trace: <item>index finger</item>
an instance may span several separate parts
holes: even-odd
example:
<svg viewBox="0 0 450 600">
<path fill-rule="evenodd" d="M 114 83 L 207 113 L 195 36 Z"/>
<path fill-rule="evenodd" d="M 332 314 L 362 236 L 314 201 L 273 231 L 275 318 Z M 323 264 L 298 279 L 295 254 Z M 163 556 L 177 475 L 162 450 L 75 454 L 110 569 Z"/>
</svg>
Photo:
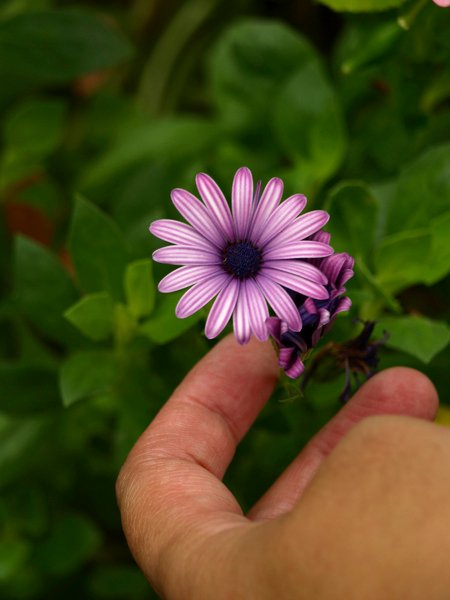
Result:
<svg viewBox="0 0 450 600">
<path fill-rule="evenodd" d="M 183 537 L 188 529 L 191 538 L 247 522 L 234 498 L 220 480 L 233 457 L 237 444 L 244 435 L 271 394 L 278 374 L 276 356 L 270 343 L 253 340 L 245 346 L 238 345 L 233 337 L 229 336 L 220 342 L 193 368 L 137 442 L 123 467 L 118 480 L 117 491 L 125 532 L 134 555 L 145 571 L 152 571 L 166 547 L 181 546 L 173 541 Z"/>
</svg>

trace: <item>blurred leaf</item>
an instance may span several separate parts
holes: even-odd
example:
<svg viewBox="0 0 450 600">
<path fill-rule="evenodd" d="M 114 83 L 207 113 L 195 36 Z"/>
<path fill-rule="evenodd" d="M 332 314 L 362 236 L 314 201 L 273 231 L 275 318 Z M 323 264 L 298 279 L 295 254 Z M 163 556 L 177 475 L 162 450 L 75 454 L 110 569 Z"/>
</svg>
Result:
<svg viewBox="0 0 450 600">
<path fill-rule="evenodd" d="M 284 24 L 253 19 L 245 21 L 234 25 L 221 36 L 213 52 L 210 67 L 210 73 L 215 100 L 226 121 L 238 127 L 254 124 L 259 127 L 266 125 L 273 108 L 272 101 L 277 95 L 281 85 L 296 72 L 307 64 L 318 60 L 315 51 L 305 39 Z"/>
<path fill-rule="evenodd" d="M 450 341 L 450 329 L 445 322 L 437 321 L 419 316 L 405 316 L 403 317 L 384 317 L 380 319 L 378 327 L 382 328 L 388 332 L 390 337 L 387 342 L 387 346 L 406 352 L 426 363 L 430 362 L 434 356 L 446 347 Z"/>
<path fill-rule="evenodd" d="M 117 373 L 117 368 L 114 356 L 111 352 L 99 350 L 88 350 L 72 354 L 62 366 L 60 373 L 60 387 L 64 406 L 68 407 L 77 401 L 107 392 L 111 389 L 115 381 Z"/>
<path fill-rule="evenodd" d="M 49 336 L 66 344 L 72 340 L 77 339 L 76 333 L 70 325 L 63 320 L 62 314 L 75 300 L 77 296 L 73 283 L 69 275 L 57 258 L 46 248 L 24 237 L 18 237 L 15 242 L 14 289 L 14 296 L 22 312 L 42 331 Z"/>
<path fill-rule="evenodd" d="M 391 51 L 394 44 L 404 33 L 396 21 L 389 21 L 385 22 L 373 29 L 368 39 L 366 36 L 359 48 L 353 50 L 350 56 L 344 60 L 341 69 L 344 74 L 348 74 L 375 61 L 387 53 Z"/>
<path fill-rule="evenodd" d="M 296 72 L 280 90 L 274 100 L 274 129 L 282 147 L 289 156 L 298 163 L 300 169 L 312 173 L 314 178 L 320 181 L 324 180 L 334 173 L 343 159 L 346 148 L 346 139 L 343 119 L 338 98 L 328 81 L 318 61 L 312 61 Z"/>
<path fill-rule="evenodd" d="M 94 16 L 70 10 L 46 10 L 20 14 L 0 23 L 0 78 L 2 82 L 0 97 L 10 97 L 31 87 L 39 85 L 51 85 L 67 83 L 84 74 L 114 66 L 121 63 L 130 57 L 131 51 L 129 44 L 111 27 Z"/>
<path fill-rule="evenodd" d="M 84 516 L 79 514 L 69 514 L 58 519 L 48 537 L 37 549 L 35 559 L 39 567 L 46 572 L 58 576 L 66 576 L 78 569 L 98 550 L 101 542 L 100 533 L 94 523 Z"/>
<path fill-rule="evenodd" d="M 413 284 L 425 282 L 428 276 L 429 268 L 429 259 L 431 247 L 431 236 L 428 229 L 418 229 L 410 231 L 406 231 L 386 237 L 379 246 L 374 256 L 377 279 L 381 286 L 391 293 L 395 293 Z"/>
<path fill-rule="evenodd" d="M 61 406 L 57 380 L 56 371 L 43 366 L 12 363 L 0 364 L 0 412 L 12 415 L 26 415 L 39 413 L 57 409 Z"/>
<path fill-rule="evenodd" d="M 5 121 L 3 130 L 4 142 L 4 149 L 0 164 L 0 187 L 4 187 L 39 168 L 41 161 L 56 148 L 62 137 L 67 107 L 64 101 L 53 99 L 34 99 L 24 101 L 10 113 Z"/>
<path fill-rule="evenodd" d="M 8 417 L 0 414 L 0 471 L 3 475 L 0 479 L 0 488 L 6 485 L 13 479 L 22 476 L 23 470 L 33 459 L 33 449 L 37 444 L 46 428 L 46 421 L 41 417 L 34 417 L 25 419 L 21 417 L 20 419 Z"/>
<path fill-rule="evenodd" d="M 428 270 L 425 282 L 430 285 L 438 281 L 447 275 L 450 271 L 450 210 L 441 216 L 433 220 L 430 225 L 430 230 L 432 238 L 431 247 L 431 255 L 428 261 Z"/>
<path fill-rule="evenodd" d="M 388 220 L 388 228 L 390 232 L 421 227 L 428 224 L 432 218 L 440 216 L 444 212 L 448 211 L 450 194 L 450 144 L 446 144 L 427 151 L 415 161 L 409 165 L 401 172 L 398 182 L 396 200 L 391 205 Z"/>
<path fill-rule="evenodd" d="M 326 5 L 334 10 L 339 11 L 362 12 L 382 11 L 399 6 L 405 2 L 405 0 L 319 0 L 321 3 Z"/>
<path fill-rule="evenodd" d="M 121 599 L 126 598 L 131 600 L 135 598 L 148 598 L 150 592 L 149 591 L 148 583 L 141 571 L 135 565 L 129 565 L 117 564 L 115 565 L 100 567 L 92 574 L 89 587 L 92 591 L 93 597 L 106 599 L 113 598 Z"/>
<path fill-rule="evenodd" d="M 125 289 L 128 307 L 132 315 L 137 318 L 149 315 L 153 309 L 155 297 L 155 286 L 153 278 L 153 274 L 152 263 L 150 259 L 143 259 L 135 262 L 128 264 L 125 275 Z"/>
<path fill-rule="evenodd" d="M 63 134 L 64 119 L 67 112 L 67 105 L 64 100 L 52 98 L 34 98 L 27 99 L 14 107 L 5 120 L 3 128 L 3 141 L 6 147 L 12 147 L 17 151 L 29 156 L 36 157 L 44 156 L 53 150 L 59 142 Z"/>
<path fill-rule="evenodd" d="M 115 338 L 118 345 L 125 345 L 131 340 L 135 333 L 136 329 L 136 322 L 128 307 L 121 303 L 115 305 L 114 313 L 115 327 Z"/>
<path fill-rule="evenodd" d="M 325 207 L 330 214 L 330 221 L 328 227 L 332 235 L 331 242 L 336 252 L 347 252 L 355 257 L 358 262 L 358 257 L 362 257 L 366 263 L 371 262 L 379 214 L 379 204 L 377 200 L 363 183 L 357 182 L 343 182 L 334 187 L 328 196 Z"/>
<path fill-rule="evenodd" d="M 64 314 L 65 318 L 76 327 L 85 335 L 91 339 L 96 341 L 100 341 L 105 339 L 111 335 L 114 327 L 114 302 L 107 292 L 100 292 L 93 294 L 89 294 L 68 309 Z"/>
<path fill-rule="evenodd" d="M 153 342 L 157 344 L 165 344 L 175 339 L 192 327 L 203 316 L 201 311 L 185 319 L 180 319 L 175 316 L 175 308 L 182 294 L 177 293 L 168 295 L 162 296 L 157 306 L 150 319 L 146 321 L 139 327 L 139 331 Z"/>
<path fill-rule="evenodd" d="M 5 582 L 18 572 L 22 567 L 29 555 L 31 549 L 30 544 L 19 538 L 9 538 L 6 536 L 2 539 L 0 539 L 0 583 Z"/>
<path fill-rule="evenodd" d="M 401 306 L 388 290 L 383 287 L 364 262 L 362 258 L 359 258 L 355 266 L 357 275 L 361 277 L 365 285 L 371 290 L 375 297 L 382 301 L 385 306 L 395 313 L 401 313 L 402 311 Z M 361 314 L 361 318 L 372 320 L 378 315 L 371 314 Z M 373 310 L 371 306 L 369 310 Z M 369 298 L 369 303 L 371 303 Z"/>
<path fill-rule="evenodd" d="M 223 133 L 215 122 L 210 122 L 204 119 L 189 117 L 180 117 L 171 119 L 162 119 L 152 122 L 144 121 L 124 132 L 108 152 L 90 167 L 85 172 L 80 185 L 84 189 L 94 188 L 113 178 L 122 171 L 136 164 L 148 162 L 152 160 L 164 161 L 195 158 L 207 149 L 212 148 Z M 151 201 L 151 190 L 149 190 L 149 201 Z"/>
<path fill-rule="evenodd" d="M 128 260 L 128 250 L 121 232 L 116 224 L 111 218 L 87 201 L 78 198 L 73 214 L 69 239 L 69 248 L 79 281 L 84 291 L 88 292 L 103 291 L 109 292 L 114 299 L 123 299 L 123 277 Z"/>
</svg>

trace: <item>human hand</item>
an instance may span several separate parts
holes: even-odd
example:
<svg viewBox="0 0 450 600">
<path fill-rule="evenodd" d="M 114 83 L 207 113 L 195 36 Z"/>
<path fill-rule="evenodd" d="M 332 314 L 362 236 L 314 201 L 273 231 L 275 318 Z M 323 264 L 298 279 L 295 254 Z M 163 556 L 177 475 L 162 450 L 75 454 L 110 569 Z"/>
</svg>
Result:
<svg viewBox="0 0 450 600">
<path fill-rule="evenodd" d="M 246 516 L 221 480 L 237 446 L 269 397 L 279 373 L 271 344 L 254 341 L 239 347 L 231 336 L 218 343 L 190 372 L 135 445 L 121 471 L 117 487 L 125 534 L 135 559 L 156 590 L 167 600 L 358 599 L 449 599 L 450 577 L 446 564 L 450 549 L 450 435 L 446 429 L 426 422 L 433 419 L 437 406 L 437 394 L 428 379 L 414 370 L 402 368 L 388 369 L 369 380 L 328 424 L 311 441 Z"/>
</svg>

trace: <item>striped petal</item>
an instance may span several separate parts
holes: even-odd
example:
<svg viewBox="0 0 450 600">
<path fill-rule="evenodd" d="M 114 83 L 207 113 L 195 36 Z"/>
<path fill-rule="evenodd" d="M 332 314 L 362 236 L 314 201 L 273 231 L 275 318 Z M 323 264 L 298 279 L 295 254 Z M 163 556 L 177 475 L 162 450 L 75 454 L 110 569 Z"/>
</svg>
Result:
<svg viewBox="0 0 450 600">
<path fill-rule="evenodd" d="M 315 210 L 301 216 L 270 241 L 267 247 L 269 249 L 274 247 L 281 242 L 285 244 L 302 240 L 317 232 L 319 230 L 329 221 L 329 214 L 321 210 Z"/>
<path fill-rule="evenodd" d="M 247 297 L 246 281 L 242 281 L 240 284 L 240 288 L 237 303 L 233 315 L 233 327 L 238 344 L 247 344 L 251 336 L 251 331 L 249 315 L 249 311 Z"/>
<path fill-rule="evenodd" d="M 325 285 L 328 283 L 328 279 L 324 273 L 317 267 L 307 262 L 299 260 L 270 260 L 268 261 L 264 261 L 264 266 L 270 268 L 279 270 L 311 280 Z"/>
<path fill-rule="evenodd" d="M 261 341 L 266 341 L 269 336 L 268 330 L 266 326 L 266 322 L 269 317 L 269 313 L 267 303 L 260 289 L 253 279 L 248 279 L 246 282 L 246 291 L 249 314 L 250 324 L 252 330 L 257 339 Z"/>
<path fill-rule="evenodd" d="M 185 190 L 179 189 L 174 189 L 171 193 L 171 198 L 174 205 L 180 213 L 198 232 L 215 245 L 219 247 L 223 247 L 223 237 L 214 220 L 204 205 L 194 196 Z"/>
<path fill-rule="evenodd" d="M 249 168 L 243 167 L 236 172 L 233 182 L 232 189 L 232 209 L 234 222 L 235 240 L 243 240 L 247 234 L 251 218 L 253 207 L 253 178 Z"/>
<path fill-rule="evenodd" d="M 307 202 L 305 195 L 297 194 L 283 201 L 280 206 L 275 209 L 266 228 L 265 227 L 257 240 L 253 239 L 254 243 L 257 243 L 261 246 L 265 245 L 288 227 L 290 223 L 303 210 Z"/>
<path fill-rule="evenodd" d="M 288 377 L 292 379 L 297 379 L 303 372 L 305 368 L 303 363 L 299 357 L 297 356 L 293 362 L 289 367 L 285 369 L 285 372 Z"/>
<path fill-rule="evenodd" d="M 270 279 L 261 275 L 257 276 L 257 282 L 269 304 L 270 304 L 277 316 L 288 324 L 289 328 L 295 331 L 300 331 L 302 324 L 301 318 L 298 310 L 292 299 L 284 289 Z"/>
<path fill-rule="evenodd" d="M 272 269 L 266 267 L 261 270 L 261 274 L 265 277 L 293 291 L 298 292 L 313 299 L 324 300 L 329 298 L 329 294 L 325 287 L 320 284 L 298 276 L 278 270 Z"/>
<path fill-rule="evenodd" d="M 165 219 L 153 221 L 149 228 L 150 232 L 157 237 L 165 241 L 186 246 L 202 247 L 210 251 L 214 251 L 214 245 L 196 231 L 189 225 L 175 220 Z"/>
<path fill-rule="evenodd" d="M 177 291 L 204 280 L 222 272 L 219 266 L 213 265 L 203 265 L 201 266 L 183 266 L 170 273 L 161 280 L 158 285 L 158 289 L 160 292 L 167 293 Z"/>
<path fill-rule="evenodd" d="M 240 285 L 239 281 L 235 279 L 230 279 L 226 287 L 223 287 L 215 301 L 209 313 L 205 327 L 205 334 L 208 339 L 212 339 L 218 336 L 226 326 L 235 308 L 238 297 Z"/>
<path fill-rule="evenodd" d="M 205 306 L 220 290 L 226 286 L 230 276 L 222 273 L 221 275 L 208 279 L 195 285 L 186 292 L 179 301 L 175 310 L 176 316 L 180 318 L 185 318 L 190 316 Z"/>
<path fill-rule="evenodd" d="M 199 192 L 204 202 L 217 225 L 227 240 L 233 239 L 233 224 L 229 206 L 221 190 L 212 178 L 206 174 L 202 173 L 196 176 L 196 184 Z"/>
<path fill-rule="evenodd" d="M 272 178 L 268 183 L 265 188 L 261 198 L 255 208 L 254 217 L 249 233 L 251 241 L 258 239 L 262 232 L 264 225 L 279 203 L 282 197 L 283 191 L 283 183 L 281 179 L 277 178 Z"/>
<path fill-rule="evenodd" d="M 328 256 L 333 253 L 333 248 L 326 244 L 320 242 L 308 241 L 301 241 L 299 242 L 277 246 L 269 250 L 264 250 L 264 260 L 275 260 L 301 258 L 315 258 Z"/>
<path fill-rule="evenodd" d="M 183 246 L 175 245 L 173 246 L 167 246 L 154 251 L 152 257 L 157 262 L 176 265 L 217 265 L 221 263 L 220 255 L 216 252 L 199 249 L 188 246 Z"/>
</svg>

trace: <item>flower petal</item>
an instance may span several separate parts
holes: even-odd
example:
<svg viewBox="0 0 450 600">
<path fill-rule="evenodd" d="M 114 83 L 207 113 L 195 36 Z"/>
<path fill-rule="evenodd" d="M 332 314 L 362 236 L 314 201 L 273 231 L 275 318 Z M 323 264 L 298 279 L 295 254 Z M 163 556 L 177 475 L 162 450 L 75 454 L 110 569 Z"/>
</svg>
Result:
<svg viewBox="0 0 450 600">
<path fill-rule="evenodd" d="M 211 309 L 208 316 L 205 327 L 205 334 L 208 339 L 212 339 L 218 336 L 226 326 L 235 308 L 238 297 L 240 285 L 239 279 L 230 278 L 228 284 L 222 288 Z"/>
<path fill-rule="evenodd" d="M 283 201 L 273 212 L 267 225 L 262 231 L 258 239 L 257 240 L 253 238 L 253 242 L 261 246 L 267 243 L 276 236 L 286 229 L 292 221 L 306 206 L 307 200 L 305 196 L 300 194 L 296 194 Z"/>
<path fill-rule="evenodd" d="M 204 202 L 213 218 L 227 240 L 233 240 L 233 224 L 229 206 L 220 188 L 211 177 L 203 173 L 196 175 L 196 184 L 199 192 Z"/>
<path fill-rule="evenodd" d="M 154 251 L 152 257 L 157 262 L 178 265 L 219 265 L 221 262 L 220 256 L 218 252 L 195 248 L 188 246 L 175 245 L 173 246 L 167 246 Z"/>
<path fill-rule="evenodd" d="M 200 246 L 210 251 L 214 251 L 214 245 L 195 230 L 190 225 L 175 220 L 165 219 L 161 219 L 151 223 L 149 229 L 152 234 L 159 238 L 172 243 L 196 247 Z"/>
<path fill-rule="evenodd" d="M 282 287 L 263 275 L 259 275 L 257 278 L 257 282 L 269 304 L 270 304 L 278 317 L 286 322 L 291 330 L 296 331 L 300 331 L 302 326 L 301 318 L 298 310 L 293 300 Z"/>
<path fill-rule="evenodd" d="M 267 261 L 264 261 L 264 266 L 279 270 L 308 279 L 317 283 L 327 284 L 328 280 L 325 274 L 317 267 L 309 263 L 302 260 L 271 260 Z"/>
<path fill-rule="evenodd" d="M 276 246 L 269 250 L 264 250 L 264 254 L 263 257 L 264 261 L 269 260 L 291 259 L 298 258 L 313 258 L 329 256 L 334 252 L 332 247 L 321 242 L 309 241 L 299 241 L 299 242 Z"/>
<path fill-rule="evenodd" d="M 278 270 L 265 267 L 261 270 L 261 275 L 291 290 L 317 300 L 324 300 L 329 298 L 329 293 L 323 285 L 304 278 L 297 275 L 294 275 Z"/>
<path fill-rule="evenodd" d="M 298 218 L 269 242 L 267 249 L 270 249 L 281 243 L 286 244 L 296 242 L 304 239 L 320 230 L 329 220 L 329 215 L 327 212 L 320 210 L 314 210 Z"/>
<path fill-rule="evenodd" d="M 184 266 L 179 268 L 165 276 L 158 284 L 158 291 L 165 293 L 172 292 L 180 290 L 217 274 L 221 274 L 222 270 L 217 265 L 203 265 L 201 266 Z"/>
<path fill-rule="evenodd" d="M 243 167 L 236 172 L 233 182 L 232 189 L 232 210 L 234 222 L 235 240 L 243 240 L 247 234 L 251 220 L 253 208 L 253 178 L 249 168 Z"/>
<path fill-rule="evenodd" d="M 288 377 L 292 379 L 297 379 L 303 372 L 305 368 L 303 363 L 299 357 L 297 356 L 292 365 L 285 369 L 285 372 Z"/>
<path fill-rule="evenodd" d="M 171 193 L 171 198 L 174 205 L 180 213 L 198 232 L 215 245 L 219 247 L 223 247 L 223 237 L 218 227 L 206 208 L 197 198 L 187 191 L 182 189 L 174 189 Z"/>
<path fill-rule="evenodd" d="M 247 298 L 246 281 L 242 281 L 240 284 L 240 288 L 237 303 L 233 315 L 233 327 L 238 344 L 246 344 L 250 340 L 251 334 L 251 329 L 250 325 L 248 303 Z"/>
<path fill-rule="evenodd" d="M 257 240 L 262 232 L 266 222 L 280 202 L 283 192 L 283 183 L 281 179 L 277 178 L 272 178 L 266 186 L 260 200 L 255 207 L 254 218 L 249 233 L 249 237 L 251 241 Z"/>
<path fill-rule="evenodd" d="M 247 279 L 245 292 L 246 290 L 248 308 L 249 312 L 250 324 L 252 330 L 257 339 L 261 341 L 265 341 L 268 339 L 269 335 L 266 322 L 269 317 L 269 313 L 267 303 L 259 287 L 253 279 Z"/>
<path fill-rule="evenodd" d="M 178 318 L 185 318 L 190 316 L 199 310 L 209 302 L 220 290 L 226 286 L 230 276 L 222 274 L 198 283 L 192 287 L 182 296 L 177 305 L 175 311 Z"/>
</svg>

